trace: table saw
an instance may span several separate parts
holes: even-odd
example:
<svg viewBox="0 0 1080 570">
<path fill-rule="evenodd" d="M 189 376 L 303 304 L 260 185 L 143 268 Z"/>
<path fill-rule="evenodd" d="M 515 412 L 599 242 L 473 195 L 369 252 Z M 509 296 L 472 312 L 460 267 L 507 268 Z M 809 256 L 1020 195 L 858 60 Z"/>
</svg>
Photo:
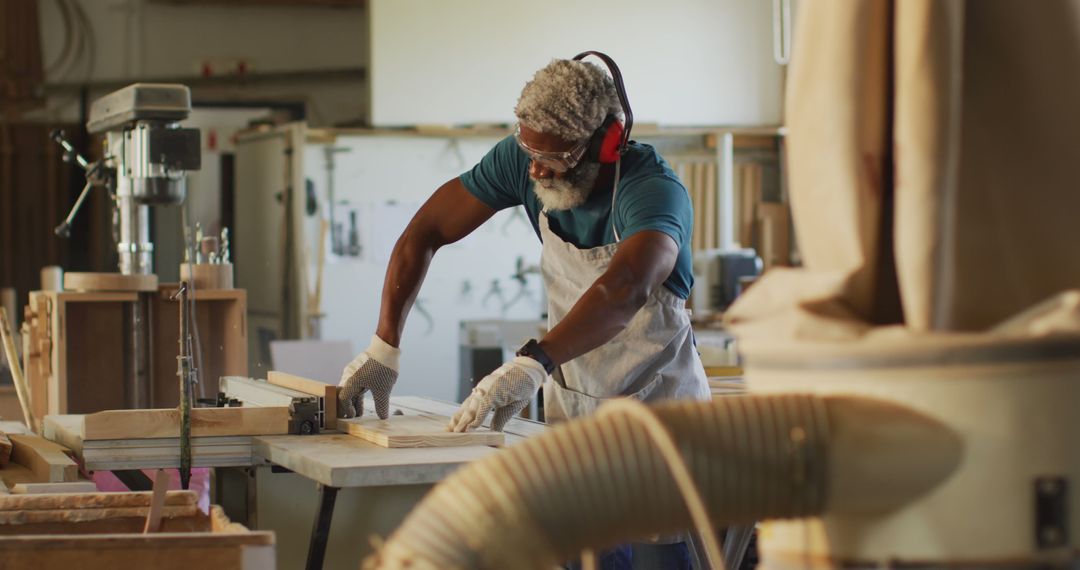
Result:
<svg viewBox="0 0 1080 570">
<path fill-rule="evenodd" d="M 498 448 L 480 445 L 434 448 L 387 448 L 352 435 L 324 429 L 318 435 L 289 435 L 281 428 L 282 435 L 231 435 L 193 438 L 195 466 L 215 467 L 212 502 L 223 506 L 229 518 L 254 530 L 270 530 L 276 532 L 278 568 L 356 568 L 370 549 L 369 536 L 387 536 L 431 487 L 461 465 L 497 453 Z M 79 430 L 57 430 L 58 426 L 71 425 L 79 416 L 49 416 L 45 424 L 54 427 L 45 433 L 67 445 L 88 468 L 130 471 L 177 466 L 178 446 L 175 438 L 148 438 L 137 444 L 115 440 L 81 441 Z M 391 397 L 392 414 L 451 416 L 458 405 L 419 397 Z M 505 428 L 505 445 L 511 446 L 546 430 L 545 425 L 525 419 L 512 419 Z"/>
</svg>

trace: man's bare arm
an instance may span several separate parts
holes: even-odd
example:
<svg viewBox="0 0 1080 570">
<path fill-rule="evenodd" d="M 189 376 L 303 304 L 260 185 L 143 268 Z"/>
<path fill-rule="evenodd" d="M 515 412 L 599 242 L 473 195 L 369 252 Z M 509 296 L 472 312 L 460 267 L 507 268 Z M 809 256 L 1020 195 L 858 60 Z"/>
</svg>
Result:
<svg viewBox="0 0 1080 570">
<path fill-rule="evenodd" d="M 607 270 L 591 285 L 557 326 L 547 333 L 539 345 L 558 366 L 608 342 L 626 327 L 634 316 L 645 304 L 656 287 L 661 287 L 674 268 L 680 248 L 671 237 L 659 231 L 642 231 L 621 242 Z"/>
<path fill-rule="evenodd" d="M 382 296 L 380 315 L 376 334 L 387 343 L 396 347 L 400 345 L 400 339 L 407 315 L 415 300 L 435 252 L 443 246 L 457 241 L 469 234 L 492 216 L 496 211 L 484 204 L 469 192 L 458 178 L 454 178 L 441 186 L 417 212 L 395 245 L 387 269 Z"/>
</svg>

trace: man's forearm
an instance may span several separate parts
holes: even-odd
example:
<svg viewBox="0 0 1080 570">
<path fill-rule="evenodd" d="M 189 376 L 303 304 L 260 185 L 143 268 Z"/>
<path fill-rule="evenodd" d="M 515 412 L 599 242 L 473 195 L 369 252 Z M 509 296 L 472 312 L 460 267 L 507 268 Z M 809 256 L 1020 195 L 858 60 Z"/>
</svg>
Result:
<svg viewBox="0 0 1080 570">
<path fill-rule="evenodd" d="M 402 331 L 408 314 L 420 289 L 437 247 L 434 246 L 406 231 L 397 242 L 393 250 L 386 273 L 382 295 L 380 315 L 376 333 L 384 342 L 399 348 Z"/>
<path fill-rule="evenodd" d="M 421 207 L 395 245 L 385 276 L 379 320 L 376 333 L 382 340 L 395 347 L 399 347 L 405 320 L 416 298 L 435 252 L 444 245 L 453 243 L 469 234 L 494 214 L 494 210 L 481 202 L 467 191 L 459 178 L 454 178 L 441 186 Z"/>
<path fill-rule="evenodd" d="M 612 285 L 599 280 L 586 291 L 563 320 L 543 337 L 540 346 L 556 365 L 560 365 L 605 344 L 624 330 L 648 299 L 648 291 L 636 284 Z"/>
<path fill-rule="evenodd" d="M 679 249 L 672 237 L 657 231 L 642 231 L 624 240 L 604 273 L 591 285 L 560 322 L 540 342 L 541 348 L 556 364 L 560 365 L 605 344 L 626 328 L 637 313 L 647 302 L 652 293 L 672 273 Z"/>
</svg>

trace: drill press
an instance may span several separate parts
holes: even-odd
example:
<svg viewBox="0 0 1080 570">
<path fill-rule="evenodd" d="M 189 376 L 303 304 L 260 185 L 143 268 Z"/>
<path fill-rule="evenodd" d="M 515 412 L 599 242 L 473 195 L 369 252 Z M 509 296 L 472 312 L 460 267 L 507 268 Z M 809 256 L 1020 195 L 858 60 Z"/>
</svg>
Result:
<svg viewBox="0 0 1080 570">
<path fill-rule="evenodd" d="M 67 217 L 55 230 L 56 235 L 69 237 L 71 224 L 91 189 L 99 186 L 107 191 L 112 203 L 112 237 L 117 249 L 119 274 L 70 274 L 64 279 L 77 276 L 104 277 L 110 283 L 118 283 L 127 290 L 139 290 L 137 302 L 125 304 L 125 406 L 129 408 L 146 408 L 151 402 L 150 385 L 151 356 L 149 322 L 149 295 L 156 290 L 157 283 L 153 271 L 153 245 L 150 232 L 150 206 L 181 204 L 186 197 L 186 174 L 201 167 L 200 134 L 198 129 L 182 128 L 179 122 L 187 118 L 191 110 L 190 90 L 184 85 L 138 83 L 104 96 L 91 104 L 87 125 L 88 133 L 104 135 L 103 157 L 95 162 L 86 161 L 64 138 L 62 132 L 54 131 L 53 138 L 65 149 L 65 160 L 79 165 L 85 172 L 87 182 Z"/>
</svg>

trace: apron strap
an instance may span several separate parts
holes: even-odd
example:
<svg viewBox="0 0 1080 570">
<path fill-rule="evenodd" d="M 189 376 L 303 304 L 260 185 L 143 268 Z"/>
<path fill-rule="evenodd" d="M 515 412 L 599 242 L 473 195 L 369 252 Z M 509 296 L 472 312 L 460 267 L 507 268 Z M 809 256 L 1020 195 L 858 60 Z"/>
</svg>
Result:
<svg viewBox="0 0 1080 570">
<path fill-rule="evenodd" d="M 614 183 L 612 199 L 611 214 L 610 213 L 611 218 L 612 228 L 616 243 L 621 241 L 615 222 L 616 210 L 616 198 L 620 177 L 621 157 L 616 161 L 615 168 Z"/>
</svg>

